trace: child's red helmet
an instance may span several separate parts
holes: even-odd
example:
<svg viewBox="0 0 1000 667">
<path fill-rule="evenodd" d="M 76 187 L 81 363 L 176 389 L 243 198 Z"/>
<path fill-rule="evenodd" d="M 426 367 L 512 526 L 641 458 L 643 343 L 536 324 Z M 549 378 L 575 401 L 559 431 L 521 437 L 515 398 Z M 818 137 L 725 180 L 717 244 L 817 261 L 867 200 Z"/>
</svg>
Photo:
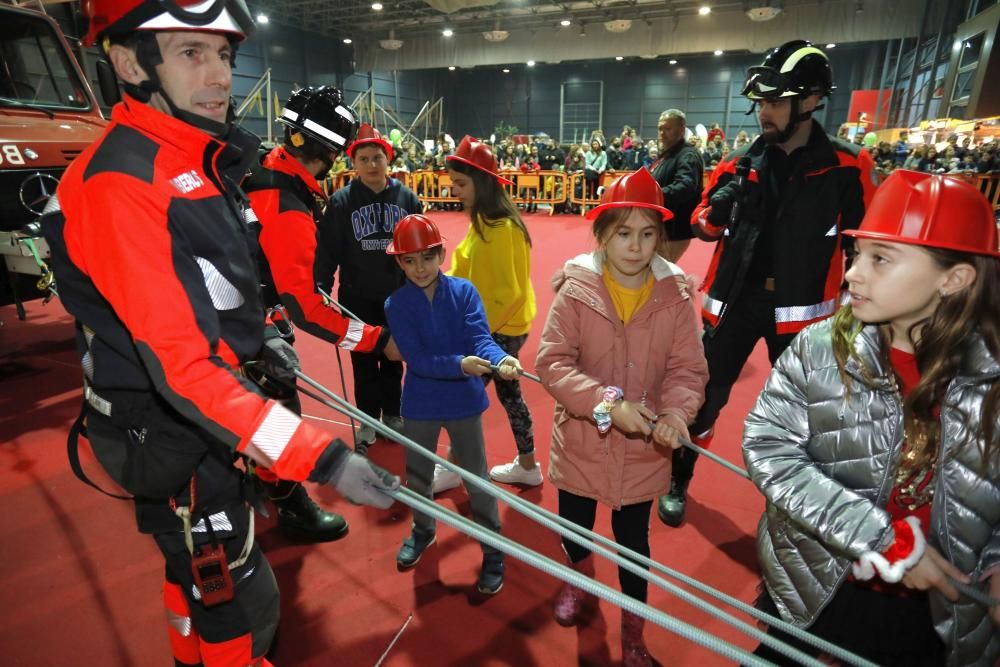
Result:
<svg viewBox="0 0 1000 667">
<path fill-rule="evenodd" d="M 972 185 L 959 179 L 938 174 L 930 174 L 906 170 L 896 170 L 879 186 L 859 228 L 842 232 L 847 236 L 926 246 L 999 257 L 997 226 L 992 208 L 987 199 Z"/>
<path fill-rule="evenodd" d="M 447 157 L 448 162 L 457 161 L 470 165 L 489 174 L 502 184 L 513 185 L 513 181 L 500 176 L 496 160 L 490 147 L 468 135 L 466 135 L 456 149 L 454 154 Z"/>
<path fill-rule="evenodd" d="M 385 250 L 388 255 L 400 255 L 418 252 L 443 245 L 445 240 L 433 221 L 425 215 L 419 214 L 410 214 L 398 221 L 393 233 L 393 239 Z"/>
<path fill-rule="evenodd" d="M 380 146 L 385 153 L 388 161 L 393 160 L 393 149 L 391 144 L 383 138 L 379 131 L 371 125 L 367 123 L 362 123 L 357 132 L 357 137 L 354 142 L 349 145 L 347 151 L 353 161 L 355 151 L 367 144 L 376 144 Z"/>
<path fill-rule="evenodd" d="M 603 211 L 614 208 L 636 207 L 653 209 L 661 213 L 664 221 L 674 218 L 673 213 L 664 207 L 664 201 L 662 189 L 647 169 L 641 168 L 634 172 L 625 174 L 612 182 L 603 192 L 601 198 L 601 203 L 586 214 L 587 220 L 593 220 Z"/>
</svg>

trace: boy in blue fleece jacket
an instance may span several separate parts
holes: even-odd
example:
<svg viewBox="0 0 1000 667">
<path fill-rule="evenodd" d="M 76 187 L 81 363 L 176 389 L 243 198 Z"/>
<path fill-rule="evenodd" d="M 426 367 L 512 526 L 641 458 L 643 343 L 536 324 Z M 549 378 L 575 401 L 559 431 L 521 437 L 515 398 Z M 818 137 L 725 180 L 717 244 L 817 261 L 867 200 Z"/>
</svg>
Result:
<svg viewBox="0 0 1000 667">
<path fill-rule="evenodd" d="M 439 269 L 444 258 L 443 240 L 435 224 L 427 217 L 416 213 L 399 220 L 386 254 L 394 255 L 408 280 L 384 302 L 387 322 L 407 367 L 402 390 L 401 410 L 405 435 L 431 451 L 436 451 L 438 437 L 443 427 L 451 437 L 452 456 L 462 468 L 488 480 L 481 414 L 489 405 L 481 376 L 492 372 L 491 365 L 496 365 L 501 379 L 514 380 L 522 370 L 517 359 L 506 354 L 492 339 L 480 295 L 469 281 L 444 275 Z M 425 549 L 435 542 L 435 519 L 414 510 L 412 531 L 397 554 L 397 564 L 402 570 L 416 565 Z M 483 543 L 484 557 L 476 588 L 489 596 L 502 589 L 504 572 L 503 553 Z M 430 499 L 434 462 L 407 451 L 407 483 L 412 491 Z M 474 521 L 491 530 L 501 531 L 496 499 L 481 490 L 468 488 Z"/>
</svg>

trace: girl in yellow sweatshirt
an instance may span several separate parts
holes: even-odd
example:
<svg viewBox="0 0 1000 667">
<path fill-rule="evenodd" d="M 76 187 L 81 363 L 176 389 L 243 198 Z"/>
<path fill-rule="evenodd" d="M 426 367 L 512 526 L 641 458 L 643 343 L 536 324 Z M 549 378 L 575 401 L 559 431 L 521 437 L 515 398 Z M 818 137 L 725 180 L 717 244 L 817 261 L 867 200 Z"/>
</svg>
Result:
<svg viewBox="0 0 1000 667">
<path fill-rule="evenodd" d="M 530 277 L 530 236 L 516 208 L 503 186 L 512 182 L 498 175 L 497 163 L 489 147 L 467 135 L 446 162 L 453 185 L 453 194 L 460 199 L 471 223 L 466 236 L 455 249 L 449 275 L 469 279 L 481 294 L 493 339 L 504 351 L 516 358 L 524 343 L 536 313 L 535 296 Z M 497 396 L 508 415 L 518 452 L 513 462 L 492 467 L 490 477 L 497 482 L 536 485 L 542 484 L 542 472 L 535 461 L 532 419 L 522 396 L 519 380 L 496 382 Z M 435 485 L 435 490 L 442 490 L 458 484 L 458 479 L 450 480 L 442 468 Z"/>
</svg>

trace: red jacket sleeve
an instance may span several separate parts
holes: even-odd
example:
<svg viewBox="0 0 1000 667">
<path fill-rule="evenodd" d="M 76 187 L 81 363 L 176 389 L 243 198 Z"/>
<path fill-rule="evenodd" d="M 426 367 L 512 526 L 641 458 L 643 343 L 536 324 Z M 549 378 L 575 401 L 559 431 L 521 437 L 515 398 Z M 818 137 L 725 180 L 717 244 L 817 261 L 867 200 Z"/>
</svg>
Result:
<svg viewBox="0 0 1000 667">
<path fill-rule="evenodd" d="M 296 326 L 311 334 L 347 350 L 362 352 L 380 351 L 385 345 L 381 327 L 368 325 L 348 318 L 329 307 L 315 289 L 315 264 L 317 253 L 317 231 L 311 213 L 293 209 L 279 211 L 280 190 L 276 189 L 258 190 L 250 194 L 251 205 L 261 224 L 260 246 L 268 262 L 278 295 Z"/>
<path fill-rule="evenodd" d="M 310 475 L 321 455 L 331 446 L 332 436 L 312 426 L 273 400 L 265 400 L 232 367 L 239 361 L 221 338 L 220 318 L 206 284 L 206 276 L 183 236 L 170 233 L 167 210 L 171 199 L 151 185 L 119 173 L 98 174 L 88 181 L 86 196 L 74 202 L 66 221 L 65 233 L 68 253 L 75 265 L 85 272 L 131 334 L 133 342 L 157 392 L 178 411 L 231 448 L 272 469 L 281 479 L 304 480 Z"/>
<path fill-rule="evenodd" d="M 698 238 L 708 241 L 715 241 L 723 235 L 726 226 L 714 226 L 708 219 L 708 214 L 711 208 L 710 199 L 717 189 L 722 173 L 735 174 L 735 156 L 731 159 L 721 162 L 712 170 L 712 174 L 709 182 L 703 193 L 701 201 L 694 211 L 690 222 L 694 233 Z"/>
</svg>

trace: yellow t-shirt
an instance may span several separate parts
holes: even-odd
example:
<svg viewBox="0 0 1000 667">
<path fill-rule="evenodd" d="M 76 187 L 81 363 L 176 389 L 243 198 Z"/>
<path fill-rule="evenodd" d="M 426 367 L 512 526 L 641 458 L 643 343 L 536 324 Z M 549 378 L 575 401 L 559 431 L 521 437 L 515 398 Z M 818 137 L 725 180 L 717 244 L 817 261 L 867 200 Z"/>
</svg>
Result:
<svg viewBox="0 0 1000 667">
<path fill-rule="evenodd" d="M 634 289 L 624 287 L 614 280 L 605 264 L 603 271 L 603 281 L 609 292 L 617 314 L 622 323 L 627 325 L 635 314 L 650 297 L 652 292 L 655 281 L 652 272 L 642 287 Z"/>
<path fill-rule="evenodd" d="M 481 296 L 491 332 L 512 336 L 520 336 L 528 333 L 536 313 L 535 295 L 530 277 L 530 248 L 524 235 L 511 219 L 505 219 L 497 226 L 482 225 L 483 237 L 478 234 L 470 223 L 466 236 L 452 252 L 452 263 L 447 275 L 468 279 L 476 287 Z"/>
</svg>

